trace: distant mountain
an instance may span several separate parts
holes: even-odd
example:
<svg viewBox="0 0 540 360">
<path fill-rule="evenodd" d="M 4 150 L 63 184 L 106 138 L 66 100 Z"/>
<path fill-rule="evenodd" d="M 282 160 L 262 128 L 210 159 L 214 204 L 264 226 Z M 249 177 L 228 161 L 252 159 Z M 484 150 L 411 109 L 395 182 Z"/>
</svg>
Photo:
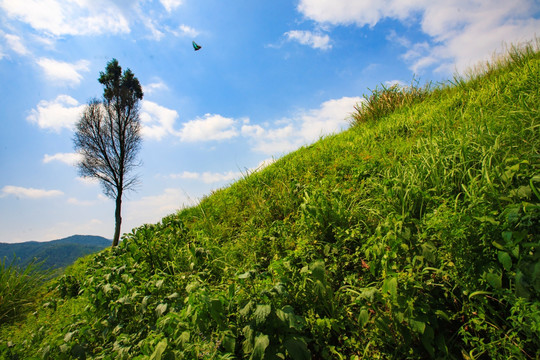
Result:
<svg viewBox="0 0 540 360">
<path fill-rule="evenodd" d="M 0 243 L 0 260 L 6 258 L 8 263 L 12 261 L 15 255 L 17 259 L 16 263 L 23 266 L 27 264 L 35 258 L 39 261 L 43 261 L 43 268 L 58 268 L 65 267 L 73 263 L 77 259 L 88 254 L 97 252 L 107 247 L 111 246 L 111 240 L 99 236 L 83 235 L 76 235 L 65 238 L 46 242 L 38 242 L 34 241 L 19 243 Z"/>
</svg>

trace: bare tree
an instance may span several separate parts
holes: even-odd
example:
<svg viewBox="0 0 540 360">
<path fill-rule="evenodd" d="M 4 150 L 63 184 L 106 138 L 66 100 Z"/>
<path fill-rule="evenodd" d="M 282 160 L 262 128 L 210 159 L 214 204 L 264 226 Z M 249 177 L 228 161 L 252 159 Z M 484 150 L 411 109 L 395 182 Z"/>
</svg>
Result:
<svg viewBox="0 0 540 360">
<path fill-rule="evenodd" d="M 141 127 L 138 110 L 138 103 L 143 97 L 142 89 L 138 80 L 128 68 L 122 75 L 122 70 L 116 59 L 112 59 L 107 65 L 106 72 L 100 72 L 99 82 L 104 85 L 103 101 L 95 99 L 89 102 L 77 124 L 74 140 L 74 147 L 82 155 L 82 159 L 78 166 L 81 176 L 99 179 L 103 187 L 105 195 L 116 200 L 115 217 L 115 229 L 112 247 L 117 246 L 120 236 L 122 195 L 125 190 L 133 190 L 138 181 L 137 175 L 132 170 L 140 164 L 136 158 L 142 141 L 140 134 Z"/>
</svg>

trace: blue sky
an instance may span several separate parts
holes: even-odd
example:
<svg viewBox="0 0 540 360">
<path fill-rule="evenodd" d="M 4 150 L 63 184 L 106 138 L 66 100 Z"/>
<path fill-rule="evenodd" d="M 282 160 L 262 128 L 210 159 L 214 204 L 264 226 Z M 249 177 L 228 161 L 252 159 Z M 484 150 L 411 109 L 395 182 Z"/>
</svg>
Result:
<svg viewBox="0 0 540 360">
<path fill-rule="evenodd" d="M 433 1 L 429 0 L 315 0 L 275 1 L 145 0 L 0 0 L 0 242 L 47 241 L 75 234 L 92 234 L 112 238 L 114 227 L 114 201 L 103 196 L 100 184 L 80 177 L 74 164 L 78 160 L 73 148 L 73 127 L 86 103 L 94 97 L 101 97 L 103 90 L 97 79 L 109 60 L 116 58 L 124 69 L 130 68 L 142 83 L 144 94 L 140 115 L 143 126 L 142 166 L 137 170 L 142 182 L 135 192 L 129 192 L 123 202 L 123 232 L 146 223 L 153 223 L 185 206 L 195 205 L 198 199 L 301 146 L 348 127 L 347 118 L 364 93 L 381 84 L 409 84 L 414 77 L 422 82 L 447 80 L 456 72 L 463 73 L 476 62 L 488 59 L 507 44 L 532 40 L 540 28 L 540 2 L 532 0 Z M 199 52 L 192 51 L 191 40 L 203 46 Z"/>
</svg>

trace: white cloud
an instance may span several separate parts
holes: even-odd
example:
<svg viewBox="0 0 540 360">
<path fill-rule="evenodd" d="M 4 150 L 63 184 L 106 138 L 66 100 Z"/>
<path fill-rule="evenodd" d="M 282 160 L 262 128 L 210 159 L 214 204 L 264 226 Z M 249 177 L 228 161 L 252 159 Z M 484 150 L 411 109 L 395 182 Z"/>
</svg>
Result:
<svg viewBox="0 0 540 360">
<path fill-rule="evenodd" d="M 344 129 L 349 125 L 345 120 L 354 110 L 354 106 L 363 100 L 359 97 L 341 97 L 343 98 L 329 100 L 321 104 L 320 109 L 311 110 L 301 116 L 301 132 L 305 141 L 310 142 L 317 140 L 321 136 L 334 133 Z"/>
<path fill-rule="evenodd" d="M 262 170 L 267 167 L 274 163 L 276 160 L 273 158 L 269 158 L 264 160 L 263 160 L 251 171 L 258 171 Z"/>
<path fill-rule="evenodd" d="M 75 165 L 81 161 L 81 155 L 77 153 L 57 153 L 53 155 L 51 155 L 45 154 L 43 160 L 44 163 L 48 163 L 52 161 L 57 161 L 65 163 L 65 164 L 74 166 Z"/>
<path fill-rule="evenodd" d="M 167 11 L 167 12 L 171 12 L 172 11 L 182 4 L 182 0 L 160 0 L 161 3 Z"/>
<path fill-rule="evenodd" d="M 48 190 L 31 188 L 27 188 L 15 186 L 8 185 L 3 187 L 0 197 L 5 197 L 10 195 L 22 198 L 36 199 L 53 197 L 62 196 L 64 193 L 58 190 Z"/>
<path fill-rule="evenodd" d="M 67 199 L 67 203 L 71 205 L 82 206 L 92 206 L 96 204 L 96 201 L 86 200 L 81 200 L 72 197 L 72 198 Z"/>
<path fill-rule="evenodd" d="M 151 17 L 144 14 L 143 10 L 139 9 L 138 10 L 138 11 L 140 19 L 147 29 L 150 30 L 151 34 L 150 38 L 151 38 L 157 41 L 161 40 L 165 34 L 158 28 L 159 26 L 159 20 L 157 20 Z"/>
<path fill-rule="evenodd" d="M 4 36 L 6 40 L 8 46 L 16 53 L 20 55 L 29 55 L 30 51 L 26 48 L 22 41 L 22 40 L 19 36 L 11 34 L 5 34 Z"/>
<path fill-rule="evenodd" d="M 242 176 L 242 172 L 238 172 L 230 171 L 221 173 L 213 172 L 204 172 L 200 173 L 196 172 L 185 171 L 178 174 L 172 174 L 168 176 L 173 179 L 194 180 L 200 180 L 207 184 L 217 183 L 231 181 L 239 178 Z"/>
<path fill-rule="evenodd" d="M 340 0 L 301 0 L 298 6 L 298 10 L 305 16 L 320 23 L 328 23 L 336 25 L 341 24 L 356 24 L 360 26 L 368 25 L 373 26 L 384 17 L 389 17 L 401 19 L 408 17 L 411 12 L 418 8 L 421 4 L 427 2 L 422 0 L 410 0 L 406 1 L 398 0 L 381 1 L 373 0 L 362 1 Z"/>
<path fill-rule="evenodd" d="M 244 124 L 241 129 L 242 135 L 251 139 L 253 148 L 256 151 L 271 155 L 274 155 L 294 150 L 303 145 L 311 143 L 317 140 L 322 136 L 328 135 L 339 131 L 349 126 L 346 120 L 354 110 L 354 106 L 363 100 L 359 97 L 343 97 L 339 99 L 329 100 L 321 104 L 320 108 L 300 112 L 294 117 L 276 122 L 277 127 L 263 127 L 259 125 L 254 125 Z"/>
<path fill-rule="evenodd" d="M 132 227 L 141 225 L 147 223 L 158 223 L 163 217 L 173 213 L 185 207 L 194 205 L 194 201 L 182 190 L 174 188 L 166 188 L 162 194 L 151 196 L 145 196 L 138 200 L 127 201 L 124 207 L 123 219 L 125 219 L 125 224 L 122 231 L 129 231 Z"/>
<path fill-rule="evenodd" d="M 81 60 L 75 63 L 69 63 L 47 58 L 41 58 L 37 60 L 37 64 L 44 70 L 46 76 L 53 81 L 63 84 L 72 85 L 78 85 L 83 78 L 80 72 L 85 72 L 89 71 L 89 61 L 85 60 Z"/>
<path fill-rule="evenodd" d="M 395 41 L 408 48 L 403 58 L 410 64 L 411 69 L 416 72 L 432 66 L 437 66 L 436 70 L 450 72 L 455 70 L 462 71 L 480 61 L 488 60 L 496 49 L 500 49 L 503 43 L 509 44 L 532 40 L 540 28 L 540 19 L 534 17 L 540 10 L 540 2 L 533 0 L 481 0 L 477 1 L 457 0 L 442 1 L 410 0 L 406 1 L 396 0 L 381 1 L 373 0 L 362 1 L 340 0 L 301 0 L 297 8 L 303 15 L 322 24 L 344 25 L 355 24 L 360 27 L 365 25 L 374 26 L 380 21 L 386 18 L 397 19 L 410 25 L 410 20 L 419 18 L 422 31 L 430 37 L 430 42 L 413 43 L 403 37 L 394 37 Z"/>
<path fill-rule="evenodd" d="M 183 24 L 179 26 L 179 33 L 177 33 L 177 36 L 184 36 L 191 37 L 195 37 L 199 35 L 199 31 L 189 26 Z"/>
<path fill-rule="evenodd" d="M 229 139 L 238 136 L 239 133 L 236 127 L 238 121 L 231 118 L 227 118 L 217 114 L 205 114 L 203 118 L 198 118 L 185 123 L 179 133 L 180 139 L 187 142 L 221 140 Z"/>
<path fill-rule="evenodd" d="M 390 80 L 384 82 L 386 87 L 393 87 L 395 86 L 401 88 L 409 86 L 401 80 Z"/>
<path fill-rule="evenodd" d="M 70 1 L 52 0 L 28 0 L 22 1 L 0 0 L 0 5 L 9 17 L 15 18 L 28 24 L 36 30 L 45 32 L 55 36 L 70 35 L 83 35 L 128 33 L 130 30 L 128 21 L 119 7 L 112 2 L 107 1 L 83 0 Z"/>
<path fill-rule="evenodd" d="M 291 30 L 293 31 L 286 32 L 285 35 L 289 41 L 296 41 L 301 44 L 310 46 L 315 49 L 327 50 L 333 47 L 330 43 L 330 38 L 327 34 L 323 35 L 309 31 L 295 30 Z"/>
<path fill-rule="evenodd" d="M 158 91 L 168 90 L 168 86 L 161 80 L 143 86 L 143 91 L 145 95 L 149 95 L 154 93 Z"/>
<path fill-rule="evenodd" d="M 92 177 L 78 177 L 75 179 L 84 185 L 89 186 L 95 186 L 100 184 L 100 180 Z M 104 195 L 100 194 L 98 197 L 102 200 L 108 198 Z"/>
<path fill-rule="evenodd" d="M 178 135 L 179 133 L 173 129 L 175 122 L 178 117 L 178 113 L 174 110 L 161 106 L 151 101 L 143 100 L 141 103 L 141 108 L 140 117 L 142 125 L 142 135 L 150 139 L 160 140 L 167 135 Z"/>
<path fill-rule="evenodd" d="M 78 101 L 67 95 L 59 95 L 56 99 L 49 101 L 43 100 L 39 102 L 36 109 L 32 109 L 29 116 L 28 115 L 27 120 L 38 125 L 41 129 L 51 129 L 56 132 L 59 132 L 62 128 L 73 129 L 74 125 L 79 119 L 84 109 L 85 105 L 79 105 Z"/>
</svg>

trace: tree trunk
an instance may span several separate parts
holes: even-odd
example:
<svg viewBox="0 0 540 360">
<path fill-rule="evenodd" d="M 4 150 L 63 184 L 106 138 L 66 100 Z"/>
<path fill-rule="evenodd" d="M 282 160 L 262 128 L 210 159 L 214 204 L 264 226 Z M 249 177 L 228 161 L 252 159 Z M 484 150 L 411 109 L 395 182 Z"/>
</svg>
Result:
<svg viewBox="0 0 540 360">
<path fill-rule="evenodd" d="M 122 193 L 123 192 L 119 191 L 116 198 L 115 220 L 115 231 L 112 246 L 113 247 L 117 246 L 119 241 L 120 236 L 121 224 L 122 220 L 121 215 Z"/>
</svg>

